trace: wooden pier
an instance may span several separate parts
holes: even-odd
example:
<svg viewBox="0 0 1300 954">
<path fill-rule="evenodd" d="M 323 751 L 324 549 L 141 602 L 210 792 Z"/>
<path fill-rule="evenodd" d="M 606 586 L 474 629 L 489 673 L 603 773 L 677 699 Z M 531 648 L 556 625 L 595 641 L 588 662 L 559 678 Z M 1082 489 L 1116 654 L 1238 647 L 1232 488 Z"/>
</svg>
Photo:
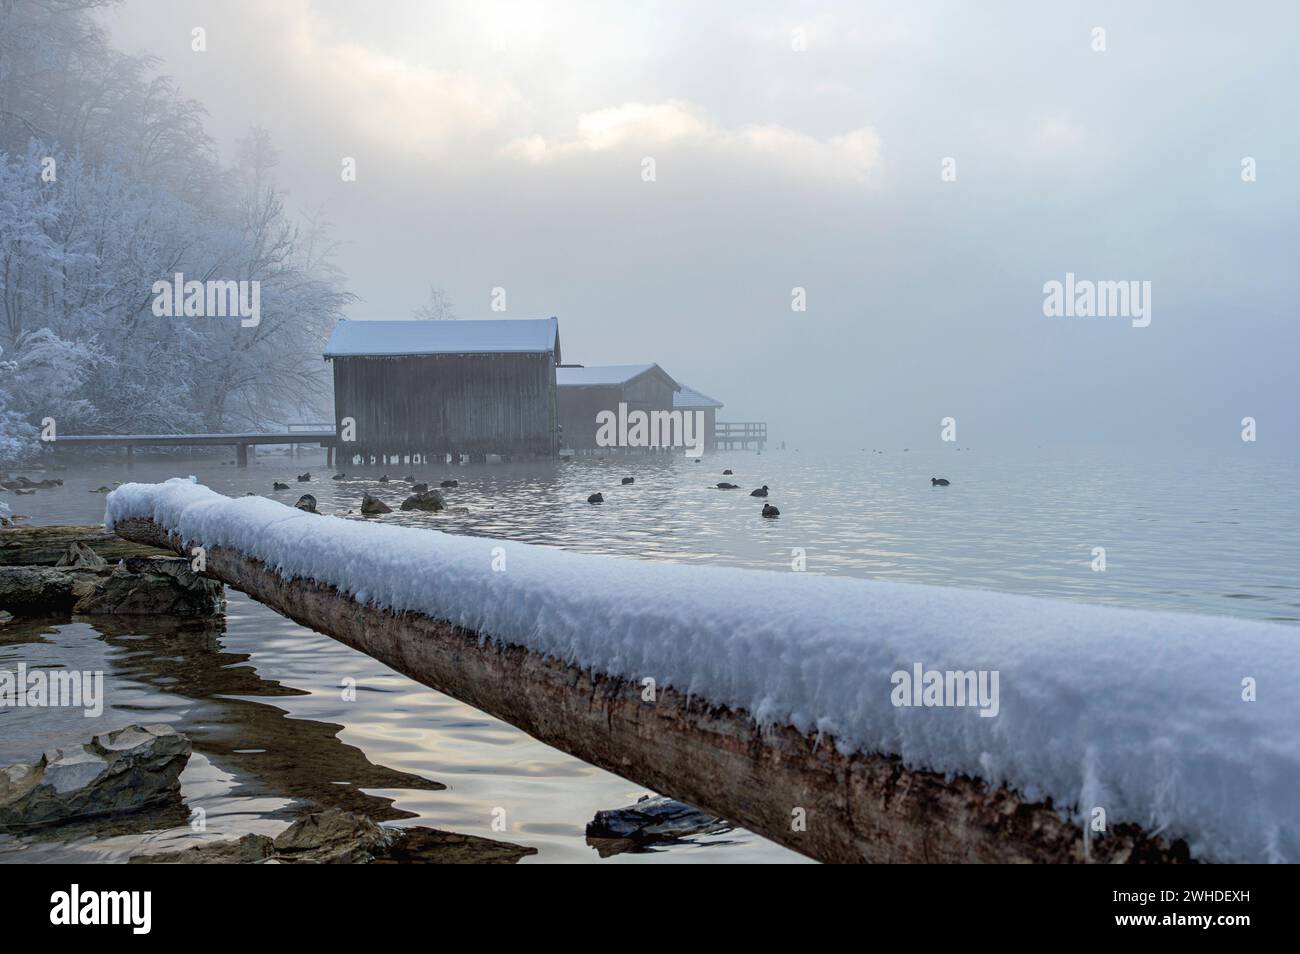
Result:
<svg viewBox="0 0 1300 954">
<path fill-rule="evenodd" d="M 247 467 L 249 457 L 249 448 L 258 445 L 284 445 L 315 444 L 327 449 L 327 467 L 334 464 L 334 449 L 339 441 L 335 430 L 293 430 L 294 425 L 290 425 L 288 431 L 265 433 L 258 432 L 214 434 L 131 435 L 75 435 L 59 436 L 52 443 L 55 448 L 63 446 L 124 446 L 128 467 L 133 461 L 135 447 L 161 446 L 235 446 L 238 467 Z"/>
<path fill-rule="evenodd" d="M 767 425 L 763 422 L 719 422 L 715 425 L 715 445 L 718 449 L 727 450 L 740 449 L 744 450 L 753 449 L 760 451 L 765 449 L 767 441 Z"/>
</svg>

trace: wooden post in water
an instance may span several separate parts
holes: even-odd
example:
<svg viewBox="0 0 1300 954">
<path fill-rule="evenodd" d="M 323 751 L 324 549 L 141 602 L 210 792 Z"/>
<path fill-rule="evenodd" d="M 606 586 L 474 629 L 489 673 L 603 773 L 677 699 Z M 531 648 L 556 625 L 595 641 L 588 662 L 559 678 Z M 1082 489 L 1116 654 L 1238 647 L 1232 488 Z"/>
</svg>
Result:
<svg viewBox="0 0 1300 954">
<path fill-rule="evenodd" d="M 1133 824 L 1112 825 L 1106 836 L 1085 845 L 1082 829 L 1047 804 L 1030 802 L 1007 788 L 990 789 L 982 780 L 909 769 L 897 758 L 871 753 L 841 753 L 832 737 L 805 734 L 787 725 L 760 727 L 747 711 L 717 706 L 669 687 L 657 688 L 654 701 L 643 701 L 641 684 L 545 656 L 522 646 L 480 639 L 480 634 L 416 612 L 397 613 L 360 602 L 334 587 L 307 579 L 286 580 L 265 564 L 235 549 L 215 546 L 206 550 L 207 573 L 300 623 L 363 652 L 415 680 L 478 708 L 575 757 L 733 822 L 803 854 L 826 862 L 1170 862 L 1187 860 L 1187 845 L 1151 837 Z M 170 528 L 141 517 L 118 522 L 114 529 L 121 538 L 186 554 L 185 542 Z"/>
</svg>

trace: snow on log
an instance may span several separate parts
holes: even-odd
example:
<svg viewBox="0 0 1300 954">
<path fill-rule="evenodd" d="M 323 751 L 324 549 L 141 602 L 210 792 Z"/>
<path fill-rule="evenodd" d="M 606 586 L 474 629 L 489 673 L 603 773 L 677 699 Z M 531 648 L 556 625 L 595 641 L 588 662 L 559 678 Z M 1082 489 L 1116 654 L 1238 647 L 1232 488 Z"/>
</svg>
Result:
<svg viewBox="0 0 1300 954">
<path fill-rule="evenodd" d="M 208 572 L 296 619 L 585 760 L 749 828 L 807 855 L 829 861 L 1100 861 L 1137 860 L 1300 861 L 1300 635 L 1291 627 L 1223 618 L 1112 609 L 993 593 L 764 571 L 673 565 L 579 554 L 532 545 L 306 514 L 262 497 L 227 498 L 186 479 L 122 486 L 108 496 L 106 525 L 129 540 L 175 548 L 205 547 Z M 963 705 L 932 706 L 928 673 L 985 673 Z M 951 679 L 939 686 L 939 700 L 953 702 Z"/>
</svg>

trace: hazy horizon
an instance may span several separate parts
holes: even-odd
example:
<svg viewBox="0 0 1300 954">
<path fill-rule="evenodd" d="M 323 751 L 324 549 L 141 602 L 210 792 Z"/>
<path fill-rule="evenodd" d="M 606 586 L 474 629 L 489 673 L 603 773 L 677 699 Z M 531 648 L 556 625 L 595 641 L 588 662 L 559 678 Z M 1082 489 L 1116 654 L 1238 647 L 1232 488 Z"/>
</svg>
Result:
<svg viewBox="0 0 1300 954">
<path fill-rule="evenodd" d="M 360 300 L 346 310 L 350 319 L 406 318 L 440 285 L 463 319 L 558 316 L 565 361 L 588 364 L 657 362 L 676 378 L 726 403 L 723 420 L 767 420 L 774 445 L 941 449 L 940 418 L 956 417 L 958 447 L 1187 446 L 1225 453 L 1299 454 L 1297 282 L 1296 63 L 1289 49 L 1300 15 L 1286 4 L 1083 6 L 870 4 L 858 12 L 813 3 L 798 18 L 769 3 L 734 14 L 722 5 L 612 7 L 394 2 L 377 11 L 341 2 L 128 2 L 101 15 L 116 47 L 150 54 L 208 109 L 208 128 L 227 157 L 252 123 L 266 127 L 281 155 L 277 173 L 295 211 L 322 210 L 342 244 L 336 260 Z M 1149 327 L 1121 318 L 1045 318 L 1043 285 L 1072 273 L 1082 280 L 1151 282 Z M 1258 443 L 1241 442 L 1241 419 L 1258 420 Z M 791 311 L 794 287 L 806 288 L 807 312 Z M 507 290 L 507 311 L 490 309 L 495 287 Z M 356 182 L 341 179 L 343 157 L 356 159 Z M 193 28 L 206 30 L 206 52 L 191 50 Z M 1256 181 L 1242 181 L 1243 158 L 1255 161 Z M 956 181 L 941 178 L 946 157 L 955 159 Z M 655 181 L 643 180 L 644 158 L 655 159 Z"/>
</svg>

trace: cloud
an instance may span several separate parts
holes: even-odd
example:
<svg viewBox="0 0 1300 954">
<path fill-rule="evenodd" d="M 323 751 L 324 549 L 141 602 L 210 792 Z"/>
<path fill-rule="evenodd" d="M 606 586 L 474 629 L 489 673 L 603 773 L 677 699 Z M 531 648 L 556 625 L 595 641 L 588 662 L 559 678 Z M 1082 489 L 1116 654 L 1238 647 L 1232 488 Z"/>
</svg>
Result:
<svg viewBox="0 0 1300 954">
<path fill-rule="evenodd" d="M 504 157 L 535 163 L 562 161 L 580 156 L 628 149 L 643 153 L 661 148 L 696 150 L 729 161 L 755 161 L 772 163 L 792 173 L 809 173 L 863 183 L 869 182 L 881 161 L 881 139 L 876 131 L 868 126 L 836 136 L 820 139 L 780 125 L 756 125 L 727 130 L 710 120 L 698 105 L 674 99 L 654 104 L 630 102 L 581 114 L 577 119 L 575 136 L 565 139 L 550 139 L 536 134 L 513 140 L 500 151 Z"/>
</svg>

